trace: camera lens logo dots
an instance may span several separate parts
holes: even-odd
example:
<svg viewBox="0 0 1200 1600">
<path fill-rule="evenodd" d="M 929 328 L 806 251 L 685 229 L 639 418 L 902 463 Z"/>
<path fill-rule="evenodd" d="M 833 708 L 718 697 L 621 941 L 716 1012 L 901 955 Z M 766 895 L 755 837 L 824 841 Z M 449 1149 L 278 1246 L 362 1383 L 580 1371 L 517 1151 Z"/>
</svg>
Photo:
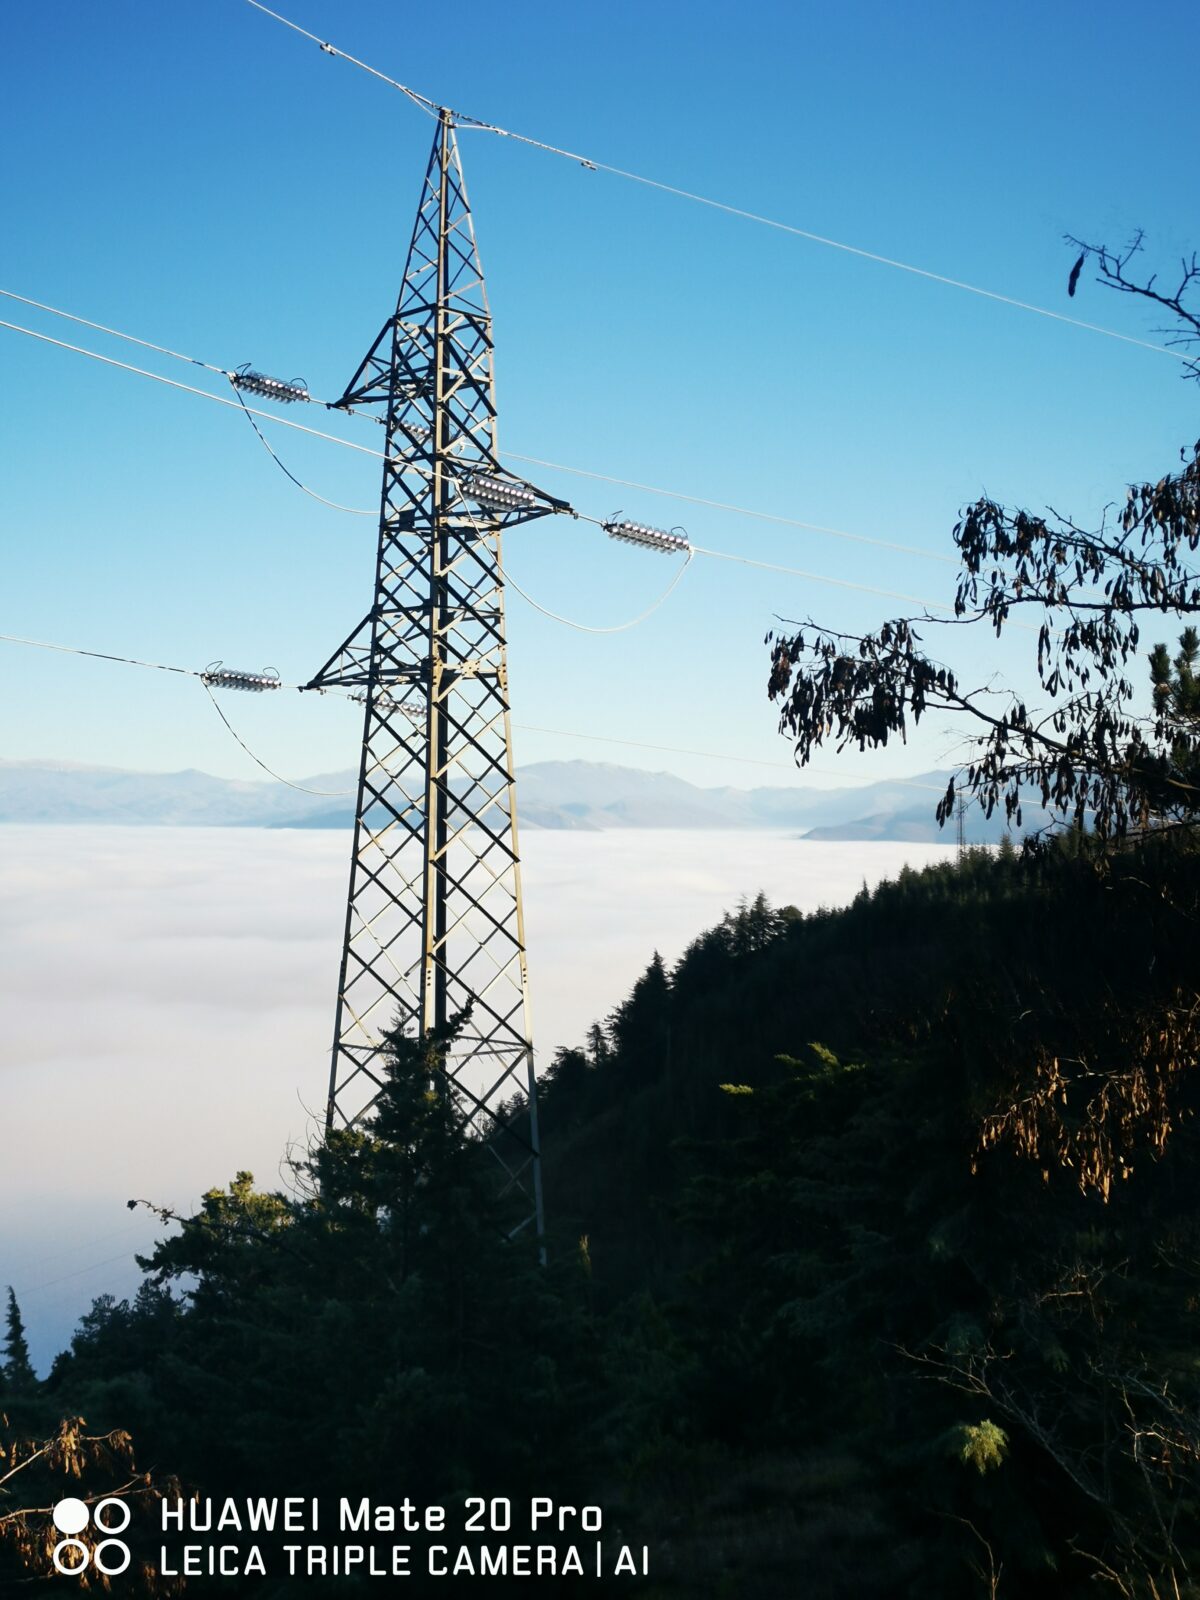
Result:
<svg viewBox="0 0 1200 1600">
<path fill-rule="evenodd" d="M 58 1502 L 51 1513 L 54 1526 L 64 1536 L 54 1547 L 52 1558 L 55 1569 L 62 1575 L 79 1576 L 92 1564 L 100 1574 L 109 1577 L 120 1575 L 128 1568 L 131 1558 L 130 1548 L 123 1541 L 113 1536 L 125 1532 L 131 1520 L 131 1510 L 124 1500 L 116 1498 L 100 1499 L 90 1511 L 86 1502 L 74 1497 L 67 1497 Z M 92 1522 L 104 1537 L 91 1548 L 78 1537 Z"/>
</svg>

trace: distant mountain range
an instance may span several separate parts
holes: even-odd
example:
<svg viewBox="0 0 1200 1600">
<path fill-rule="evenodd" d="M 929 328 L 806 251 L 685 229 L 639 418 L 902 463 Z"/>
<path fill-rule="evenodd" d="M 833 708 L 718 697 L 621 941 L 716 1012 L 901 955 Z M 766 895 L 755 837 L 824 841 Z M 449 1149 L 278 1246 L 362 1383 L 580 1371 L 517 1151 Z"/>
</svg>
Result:
<svg viewBox="0 0 1200 1600">
<path fill-rule="evenodd" d="M 585 830 L 628 828 L 793 829 L 807 839 L 952 842 L 953 832 L 937 828 L 933 810 L 949 776 L 941 771 L 851 788 L 821 789 L 803 787 L 701 788 L 670 774 L 579 760 L 538 762 L 520 769 L 518 776 L 521 827 Z M 11 823 L 265 827 L 270 828 L 349 828 L 355 772 L 319 774 L 303 779 L 303 788 L 328 792 L 310 795 L 277 783 L 220 779 L 202 772 L 150 773 L 58 762 L 0 762 L 0 822 Z M 971 843 L 996 842 L 1004 831 L 998 818 L 988 825 L 977 812 L 968 814 L 968 836 Z"/>
</svg>

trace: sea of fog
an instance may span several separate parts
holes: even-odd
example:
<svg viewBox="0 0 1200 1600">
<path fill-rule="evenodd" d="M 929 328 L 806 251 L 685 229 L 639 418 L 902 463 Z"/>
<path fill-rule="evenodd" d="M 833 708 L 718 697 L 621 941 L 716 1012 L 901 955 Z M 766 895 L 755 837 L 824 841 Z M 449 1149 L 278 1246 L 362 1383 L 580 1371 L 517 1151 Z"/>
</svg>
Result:
<svg viewBox="0 0 1200 1600">
<path fill-rule="evenodd" d="M 146 1212 L 125 1209 L 131 1196 L 187 1211 L 204 1191 L 245 1168 L 271 1186 L 288 1143 L 307 1139 L 324 1097 L 348 865 L 348 836 L 340 832 L 86 826 L 0 826 L 0 1000 L 6 1021 L 0 1056 L 3 1156 L 0 1162 L 0 1286 L 15 1286 L 36 1360 L 43 1370 L 98 1292 L 128 1294 L 139 1279 L 132 1257 L 163 1230 Z M 568 832 L 528 830 L 523 838 L 526 914 L 535 1035 L 541 1061 L 613 1010 L 657 948 L 670 963 L 699 932 L 761 888 L 772 902 L 809 909 L 846 903 L 862 886 L 947 856 L 952 846 L 891 843 L 808 843 L 779 833 L 683 830 Z"/>
</svg>

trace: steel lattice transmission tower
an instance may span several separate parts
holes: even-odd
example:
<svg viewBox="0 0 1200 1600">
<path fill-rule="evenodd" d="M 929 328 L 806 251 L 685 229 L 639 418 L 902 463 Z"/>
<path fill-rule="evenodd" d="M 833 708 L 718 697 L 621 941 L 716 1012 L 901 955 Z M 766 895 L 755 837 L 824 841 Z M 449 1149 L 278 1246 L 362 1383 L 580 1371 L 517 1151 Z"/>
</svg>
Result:
<svg viewBox="0 0 1200 1600">
<path fill-rule="evenodd" d="M 465 1119 L 501 1161 L 503 1190 L 519 1189 L 530 1201 L 526 1219 L 542 1229 L 541 1177 L 528 997 L 505 639 L 501 529 L 570 507 L 505 472 L 496 456 L 492 326 L 451 114 L 441 111 L 398 302 L 338 404 L 382 411 L 386 440 L 374 595 L 369 613 L 312 680 L 311 688 L 347 687 L 366 703 L 326 1126 L 352 1125 L 372 1108 L 384 1080 L 382 1034 L 397 1025 L 422 1038 L 470 1005 L 470 1018 L 445 1064 Z"/>
</svg>

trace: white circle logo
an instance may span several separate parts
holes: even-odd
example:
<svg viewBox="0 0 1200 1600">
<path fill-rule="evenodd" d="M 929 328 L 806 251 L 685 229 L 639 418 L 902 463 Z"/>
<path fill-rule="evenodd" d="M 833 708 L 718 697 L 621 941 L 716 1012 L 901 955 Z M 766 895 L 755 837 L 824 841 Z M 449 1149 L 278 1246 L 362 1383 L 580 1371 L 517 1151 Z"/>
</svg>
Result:
<svg viewBox="0 0 1200 1600">
<path fill-rule="evenodd" d="M 119 1534 L 129 1527 L 132 1514 L 129 1506 L 125 1501 L 115 1498 L 106 1498 L 96 1504 L 93 1515 L 96 1525 L 107 1534 Z M 106 1520 L 102 1514 L 109 1508 L 114 1508 L 122 1519 L 115 1521 Z"/>
<path fill-rule="evenodd" d="M 93 1511 L 78 1497 L 66 1497 L 53 1507 L 52 1520 L 57 1530 L 66 1536 L 57 1543 L 52 1552 L 52 1562 L 57 1572 L 66 1576 L 80 1576 L 93 1562 L 97 1571 L 106 1577 L 121 1575 L 131 1564 L 131 1551 L 123 1541 L 113 1537 L 103 1538 L 91 1551 L 78 1536 L 92 1521 L 103 1534 L 112 1535 L 125 1532 L 132 1518 L 131 1509 L 125 1501 L 115 1497 L 104 1498 L 96 1503 Z M 74 1552 L 77 1558 L 68 1562 L 65 1558 L 67 1552 Z"/>
<path fill-rule="evenodd" d="M 54 1547 L 52 1558 L 55 1569 L 62 1575 L 79 1575 L 87 1568 L 90 1558 L 88 1548 L 77 1538 L 70 1537 L 62 1540 Z M 63 1552 L 69 1549 L 79 1551 L 79 1560 L 73 1565 L 64 1564 Z"/>
<path fill-rule="evenodd" d="M 68 1497 L 57 1503 L 52 1514 L 52 1519 L 56 1528 L 65 1535 L 71 1536 L 80 1533 L 89 1523 L 89 1513 L 87 1505 L 78 1498 Z"/>
<path fill-rule="evenodd" d="M 106 1576 L 116 1576 L 124 1572 L 130 1564 L 131 1552 L 128 1546 L 116 1539 L 110 1539 L 99 1542 L 92 1554 L 97 1570 Z M 117 1552 L 117 1564 L 108 1564 L 108 1558 L 104 1553 L 111 1550 Z"/>
</svg>

